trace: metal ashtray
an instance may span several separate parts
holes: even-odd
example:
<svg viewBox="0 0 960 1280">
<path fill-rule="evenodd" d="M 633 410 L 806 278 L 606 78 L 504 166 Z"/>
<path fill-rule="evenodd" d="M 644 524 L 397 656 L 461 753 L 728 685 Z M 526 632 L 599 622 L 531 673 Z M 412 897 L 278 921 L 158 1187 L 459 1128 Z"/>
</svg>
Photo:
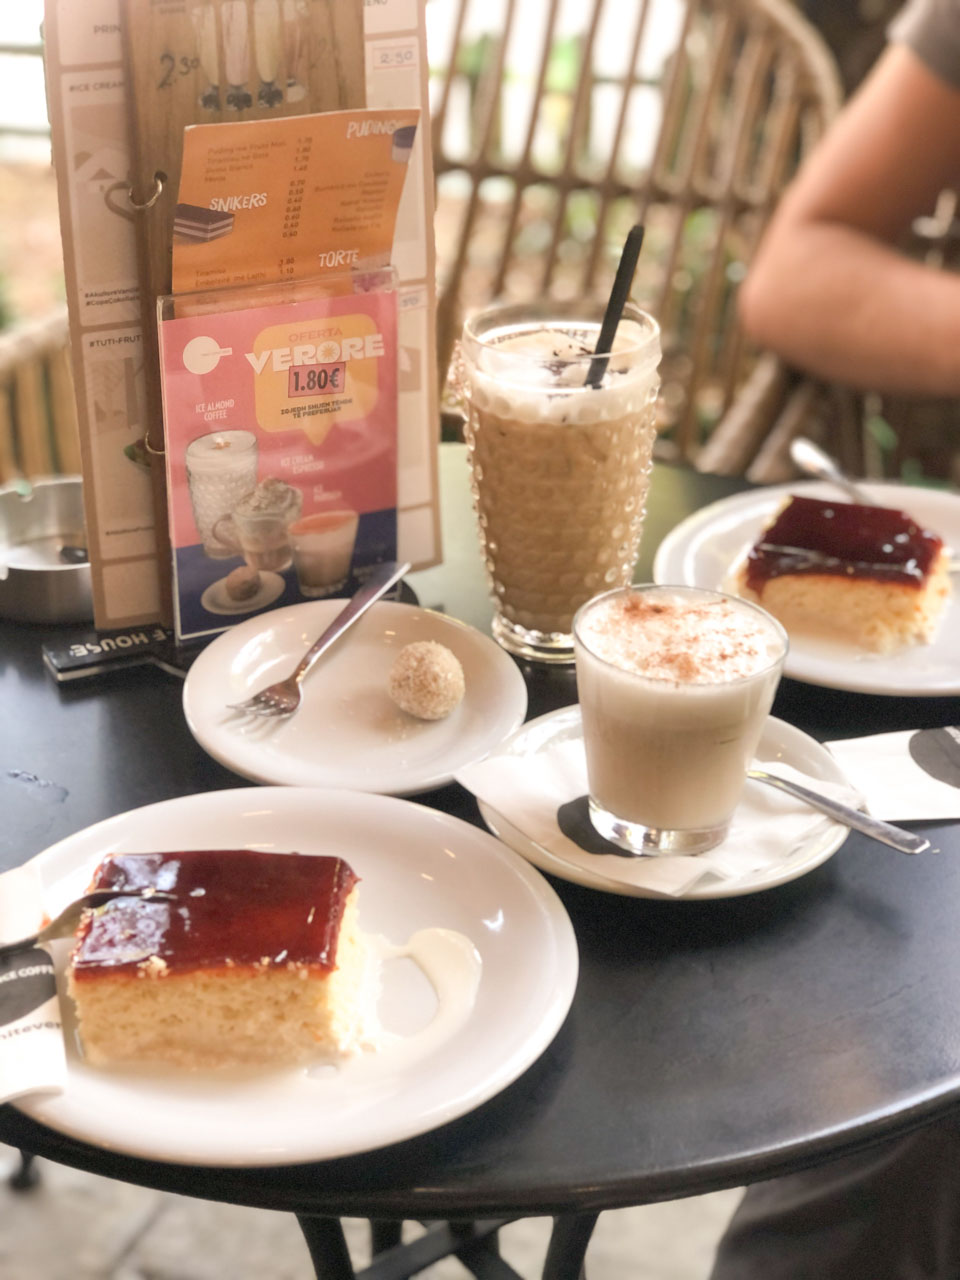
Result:
<svg viewBox="0 0 960 1280">
<path fill-rule="evenodd" d="M 89 621 L 93 616 L 91 577 L 84 523 L 81 477 L 68 476 L 13 483 L 0 488 L 0 616 L 18 621 L 50 623 Z"/>
</svg>

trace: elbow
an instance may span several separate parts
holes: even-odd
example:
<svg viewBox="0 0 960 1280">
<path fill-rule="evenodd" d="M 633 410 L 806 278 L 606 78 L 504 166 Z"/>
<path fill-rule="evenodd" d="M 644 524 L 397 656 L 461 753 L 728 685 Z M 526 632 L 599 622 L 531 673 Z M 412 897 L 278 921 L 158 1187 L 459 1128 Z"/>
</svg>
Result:
<svg viewBox="0 0 960 1280">
<path fill-rule="evenodd" d="M 737 304 L 739 321 L 744 334 L 753 342 L 763 346 L 776 348 L 776 339 L 779 328 L 779 313 L 782 296 L 770 274 L 760 261 L 751 267 L 739 290 Z"/>
<path fill-rule="evenodd" d="M 803 320 L 805 306 L 811 295 L 811 280 L 816 280 L 819 288 L 822 284 L 821 261 L 824 256 L 818 249 L 821 237 L 815 225 L 804 219 L 788 216 L 781 212 L 762 239 L 739 290 L 737 304 L 739 322 L 746 337 L 752 342 L 789 358 L 804 327 Z"/>
</svg>

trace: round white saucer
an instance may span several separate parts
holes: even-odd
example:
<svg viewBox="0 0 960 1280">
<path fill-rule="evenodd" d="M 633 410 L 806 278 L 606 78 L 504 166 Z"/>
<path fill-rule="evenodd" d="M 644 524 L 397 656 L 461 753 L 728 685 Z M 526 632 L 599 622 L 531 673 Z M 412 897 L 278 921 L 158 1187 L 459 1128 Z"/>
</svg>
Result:
<svg viewBox="0 0 960 1280">
<path fill-rule="evenodd" d="M 261 610 L 274 602 L 282 593 L 285 585 L 284 580 L 279 574 L 271 571 L 260 570 L 260 586 L 253 596 L 243 600 L 234 600 L 228 594 L 225 586 L 226 578 L 219 579 L 206 588 L 200 599 L 201 606 L 208 612 L 223 615 L 239 615 Z"/>
<path fill-rule="evenodd" d="M 509 819 L 478 797 L 480 813 L 490 830 L 515 851 L 545 872 L 583 886 L 627 896 L 681 900 L 698 900 L 734 897 L 769 889 L 796 879 L 828 860 L 849 834 L 847 828 L 826 818 L 816 824 L 809 837 L 780 861 L 757 872 L 727 880 L 708 874 L 678 894 L 663 892 L 618 876 L 619 859 L 594 855 L 577 849 L 567 857 L 548 849 L 519 830 Z M 784 764 L 810 777 L 832 783 L 847 784 L 844 775 L 828 751 L 807 734 L 771 716 L 767 722 L 755 757 L 765 763 Z M 573 705 L 529 721 L 499 749 L 499 754 L 516 757 L 519 763 L 564 742 L 583 738 L 579 706 Z M 623 860 L 623 867 L 636 867 L 635 860 Z"/>
<path fill-rule="evenodd" d="M 494 641 L 472 627 L 437 612 L 401 603 L 379 601 L 326 653 L 304 682 L 302 706 L 291 718 L 263 719 L 241 715 L 228 708 L 286 674 L 345 605 L 335 598 L 277 608 L 268 615 L 245 620 L 213 641 L 194 661 L 184 686 L 184 710 L 191 732 L 209 754 L 240 775 L 261 783 L 330 787 L 407 796 L 449 783 L 456 770 L 488 754 L 522 723 L 527 707 L 526 687 L 517 665 Z M 435 640 L 451 650 L 463 666 L 467 693 L 459 706 L 444 720 L 422 722 L 400 710 L 387 694 L 388 675 L 399 649 L 417 640 Z"/>
</svg>

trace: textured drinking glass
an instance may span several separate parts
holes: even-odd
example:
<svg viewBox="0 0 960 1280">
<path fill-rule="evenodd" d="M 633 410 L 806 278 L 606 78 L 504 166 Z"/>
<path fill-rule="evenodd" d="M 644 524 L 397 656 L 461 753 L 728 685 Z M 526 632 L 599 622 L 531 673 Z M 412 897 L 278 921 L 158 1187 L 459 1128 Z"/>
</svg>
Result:
<svg viewBox="0 0 960 1280">
<path fill-rule="evenodd" d="M 686 587 L 641 586 L 607 592 L 583 606 L 575 618 L 576 670 L 588 775 L 590 818 L 595 828 L 610 841 L 638 855 L 698 854 L 720 843 L 726 835 L 779 683 L 788 642 L 782 626 L 761 607 L 722 593 Z"/>
<path fill-rule="evenodd" d="M 197 437 L 188 444 L 185 455 L 188 484 L 195 522 L 207 557 L 221 559 L 236 555 L 236 547 L 215 536 L 214 527 L 220 519 L 230 513 L 242 497 L 256 487 L 258 458 L 257 439 L 252 431 L 230 429 Z"/>
<path fill-rule="evenodd" d="M 496 609 L 492 633 L 504 648 L 526 658 L 550 662 L 573 662 L 572 622 L 575 612 L 590 596 L 631 580 L 640 541 L 656 431 L 655 412 L 660 354 L 659 327 L 651 317 L 628 304 L 599 388 L 587 384 L 587 377 L 600 329 L 602 310 L 582 303 L 501 307 L 480 313 L 466 322 L 461 343 L 461 387 L 467 410 L 465 432 L 472 473 L 472 486 L 488 578 Z"/>
</svg>

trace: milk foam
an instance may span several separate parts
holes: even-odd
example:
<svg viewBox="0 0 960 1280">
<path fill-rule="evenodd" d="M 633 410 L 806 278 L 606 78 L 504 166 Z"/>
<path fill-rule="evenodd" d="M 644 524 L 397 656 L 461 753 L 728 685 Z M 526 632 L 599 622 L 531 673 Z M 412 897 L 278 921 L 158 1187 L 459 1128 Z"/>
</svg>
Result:
<svg viewBox="0 0 960 1280">
<path fill-rule="evenodd" d="M 760 613 L 735 601 L 695 593 L 673 594 L 668 589 L 654 592 L 618 594 L 598 601 L 581 618 L 577 630 L 584 644 L 598 657 L 617 668 L 652 679 L 682 684 L 720 684 L 749 677 L 767 669 L 781 657 L 785 643 L 777 628 Z"/>
<path fill-rule="evenodd" d="M 655 395 L 658 385 L 659 339 L 644 334 L 637 326 L 624 323 L 616 336 L 601 387 L 585 386 L 597 334 L 586 325 L 582 331 L 545 326 L 496 335 L 479 349 L 470 376 L 470 394 L 478 408 L 504 419 L 562 424 L 581 424 L 613 420 L 640 413 Z M 636 354 L 638 346 L 647 342 L 641 357 Z"/>
</svg>

